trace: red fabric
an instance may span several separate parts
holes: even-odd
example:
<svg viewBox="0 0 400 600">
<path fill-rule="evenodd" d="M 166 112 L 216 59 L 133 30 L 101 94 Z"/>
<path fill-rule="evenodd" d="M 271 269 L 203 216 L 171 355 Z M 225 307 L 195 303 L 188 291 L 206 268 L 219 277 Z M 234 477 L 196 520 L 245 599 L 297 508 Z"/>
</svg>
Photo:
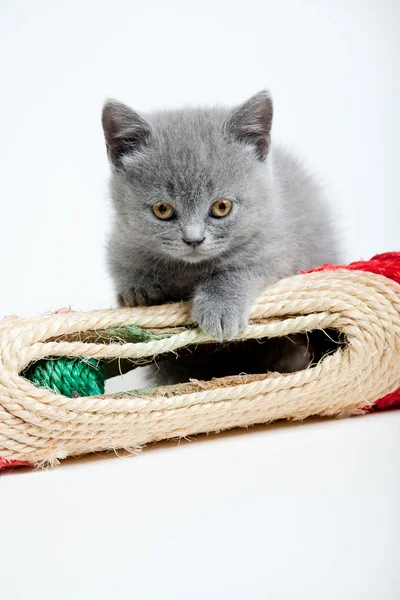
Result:
<svg viewBox="0 0 400 600">
<path fill-rule="evenodd" d="M 330 264 L 326 264 L 320 267 L 313 269 L 308 272 L 314 272 L 328 270 L 332 271 L 341 269 L 365 271 L 382 275 L 395 281 L 400 284 L 400 252 L 390 252 L 382 254 L 376 255 L 368 261 L 353 262 L 348 265 L 339 266 Z"/>
<path fill-rule="evenodd" d="M 0 457 L 0 471 L 5 470 L 9 471 L 16 467 L 27 466 L 31 466 L 31 465 L 28 461 L 8 460 Z"/>
<path fill-rule="evenodd" d="M 400 252 L 390 252 L 382 254 L 376 255 L 368 261 L 362 261 L 354 262 L 348 265 L 337 266 L 337 265 L 327 264 L 307 272 L 313 272 L 329 270 L 332 271 L 342 269 L 364 271 L 371 272 L 382 275 L 395 281 L 400 284 Z M 392 408 L 400 406 L 400 387 L 399 389 L 376 401 L 371 409 L 366 410 L 380 410 Z M 10 470 L 15 467 L 24 466 L 30 466 L 30 463 L 26 461 L 19 461 L 7 460 L 0 457 L 0 470 Z M 56 313 L 71 312 L 71 307 L 67 307 L 63 309 L 59 309 Z"/>
<path fill-rule="evenodd" d="M 372 410 L 385 410 L 393 408 L 400 407 L 400 387 L 399 389 L 389 394 L 375 402 L 374 407 L 373 405 Z"/>
</svg>

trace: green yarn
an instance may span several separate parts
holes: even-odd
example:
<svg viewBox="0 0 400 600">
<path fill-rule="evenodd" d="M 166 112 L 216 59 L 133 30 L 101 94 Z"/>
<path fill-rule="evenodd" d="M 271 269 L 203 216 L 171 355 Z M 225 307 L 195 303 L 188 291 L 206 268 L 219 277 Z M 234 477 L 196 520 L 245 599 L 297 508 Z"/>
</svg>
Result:
<svg viewBox="0 0 400 600">
<path fill-rule="evenodd" d="M 94 359 L 72 358 L 62 357 L 60 358 L 40 360 L 29 368 L 24 375 L 38 387 L 45 387 L 54 391 L 59 394 L 69 397 L 84 396 L 91 396 L 104 394 L 105 386 L 105 376 L 103 364 Z"/>
<path fill-rule="evenodd" d="M 118 375 L 121 371 L 122 360 L 101 362 L 91 359 L 63 357 L 59 358 L 54 357 L 38 361 L 29 367 L 23 375 L 38 387 L 45 387 L 67 397 L 104 395 L 106 374 L 104 369 L 107 369 L 107 377 Z M 95 343 L 138 343 L 165 338 L 168 334 L 158 335 L 134 325 L 134 324 L 109 328 L 107 330 L 88 332 L 86 341 L 91 341 Z M 129 361 L 129 370 L 138 366 L 133 361 Z"/>
<path fill-rule="evenodd" d="M 106 330 L 99 336 L 102 341 L 132 343 L 139 343 L 162 339 L 169 336 L 165 335 L 157 335 L 152 333 L 133 324 L 123 326 L 110 328 Z"/>
</svg>

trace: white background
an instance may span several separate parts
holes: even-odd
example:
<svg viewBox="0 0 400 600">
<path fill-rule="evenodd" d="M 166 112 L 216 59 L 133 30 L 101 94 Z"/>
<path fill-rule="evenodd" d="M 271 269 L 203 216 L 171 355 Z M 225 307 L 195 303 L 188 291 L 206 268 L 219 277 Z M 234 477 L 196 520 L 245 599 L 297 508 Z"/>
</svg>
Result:
<svg viewBox="0 0 400 600">
<path fill-rule="evenodd" d="M 267 85 L 275 98 L 274 136 L 296 148 L 326 185 L 340 218 L 347 261 L 370 257 L 374 253 L 400 248 L 400 123 L 399 108 L 400 4 L 395 0 L 339 0 L 189 1 L 2 0 L 0 7 L 0 206 L 1 314 L 31 315 L 70 304 L 78 310 L 112 306 L 113 292 L 105 271 L 104 243 L 110 215 L 106 184 L 108 168 L 100 123 L 102 102 L 112 96 L 142 110 L 188 104 L 238 103 Z M 389 599 L 400 597 L 398 568 L 400 479 L 398 475 L 400 412 L 348 420 L 257 428 L 253 431 L 181 444 L 159 444 L 135 458 L 73 460 L 50 472 L 14 473 L 0 479 L 0 595 L 2 599 L 158 598 Z"/>
</svg>

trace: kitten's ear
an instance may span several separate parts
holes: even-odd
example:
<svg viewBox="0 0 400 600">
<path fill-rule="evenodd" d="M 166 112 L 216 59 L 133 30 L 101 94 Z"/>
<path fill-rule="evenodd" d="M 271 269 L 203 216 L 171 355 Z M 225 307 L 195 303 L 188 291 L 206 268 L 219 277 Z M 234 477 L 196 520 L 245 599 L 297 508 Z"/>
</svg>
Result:
<svg viewBox="0 0 400 600">
<path fill-rule="evenodd" d="M 273 113 L 273 105 L 271 97 L 268 91 L 262 91 L 252 97 L 233 112 L 226 122 L 224 127 L 226 132 L 240 142 L 251 145 L 255 148 L 257 155 L 260 160 L 264 160 L 268 154 Z"/>
<path fill-rule="evenodd" d="M 105 103 L 102 113 L 102 122 L 106 143 L 109 158 L 112 164 L 117 167 L 121 166 L 121 160 L 124 155 L 140 148 L 147 141 L 151 134 L 151 126 L 144 118 L 127 106 L 114 100 L 110 100 Z"/>
</svg>

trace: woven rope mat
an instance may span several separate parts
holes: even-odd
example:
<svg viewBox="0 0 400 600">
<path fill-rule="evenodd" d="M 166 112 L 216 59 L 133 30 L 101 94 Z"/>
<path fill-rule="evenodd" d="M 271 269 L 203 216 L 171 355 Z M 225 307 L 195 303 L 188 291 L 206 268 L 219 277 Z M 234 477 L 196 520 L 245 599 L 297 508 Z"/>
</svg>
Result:
<svg viewBox="0 0 400 600">
<path fill-rule="evenodd" d="M 147 391 L 75 398 L 68 398 L 35 386 L 21 375 L 27 366 L 42 358 L 63 356 L 104 359 L 146 359 L 190 345 L 212 341 L 190 322 L 188 304 L 182 303 L 155 307 L 58 314 L 29 319 L 6 319 L 0 322 L 0 457 L 7 460 L 26 461 L 34 465 L 50 465 L 67 456 L 118 448 L 138 449 L 149 442 L 283 419 L 303 419 L 311 415 L 342 416 L 360 413 L 400 388 L 400 284 L 371 272 L 338 270 L 309 273 L 281 281 L 265 290 L 254 305 L 249 327 L 239 339 L 275 337 L 321 329 L 335 329 L 345 336 L 347 343 L 314 367 L 291 374 L 269 373 L 251 377 L 244 376 L 181 385 Z M 118 343 L 97 333 L 134 325 L 153 333 L 150 340 L 138 343 Z"/>
</svg>

